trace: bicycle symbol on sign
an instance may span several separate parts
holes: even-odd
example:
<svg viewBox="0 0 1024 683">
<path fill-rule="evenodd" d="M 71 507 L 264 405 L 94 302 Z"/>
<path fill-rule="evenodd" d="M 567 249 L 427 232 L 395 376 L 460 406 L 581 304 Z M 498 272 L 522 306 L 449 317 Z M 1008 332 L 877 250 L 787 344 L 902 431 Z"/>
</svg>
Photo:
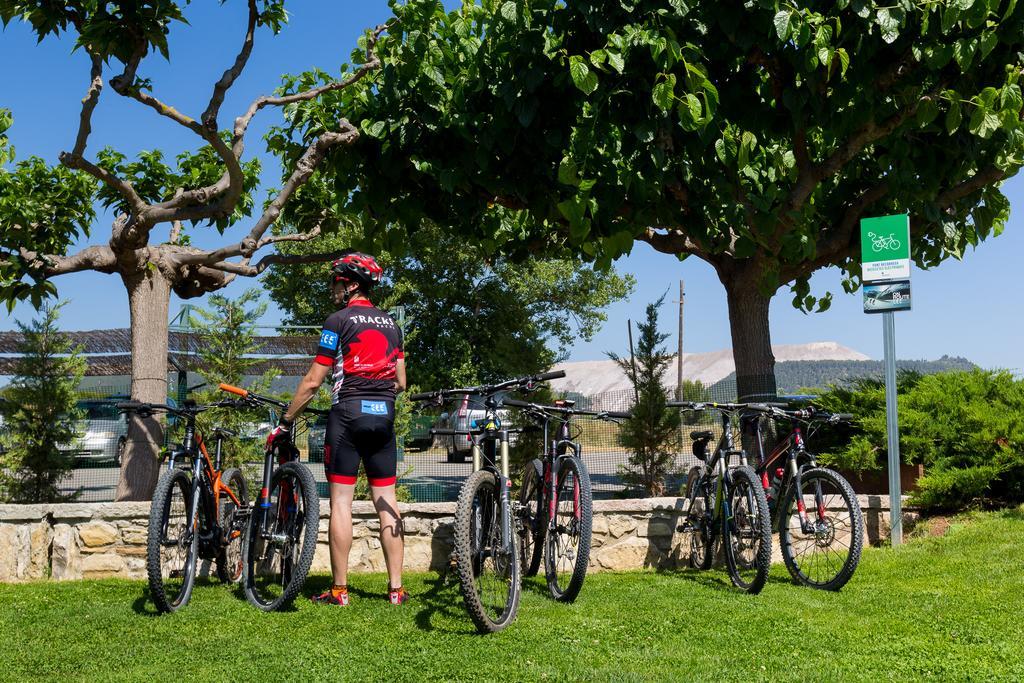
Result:
<svg viewBox="0 0 1024 683">
<path fill-rule="evenodd" d="M 873 232 L 869 232 L 868 237 L 872 242 L 872 250 L 876 252 L 894 250 L 901 248 L 901 243 L 891 232 L 888 237 L 877 235 Z"/>
</svg>

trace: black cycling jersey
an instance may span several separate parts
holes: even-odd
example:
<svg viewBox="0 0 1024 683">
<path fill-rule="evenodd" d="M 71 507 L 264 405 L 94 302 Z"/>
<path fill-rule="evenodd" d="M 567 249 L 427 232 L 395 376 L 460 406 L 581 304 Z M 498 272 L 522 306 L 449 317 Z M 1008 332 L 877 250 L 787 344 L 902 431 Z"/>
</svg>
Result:
<svg viewBox="0 0 1024 683">
<path fill-rule="evenodd" d="M 402 332 L 391 316 L 373 306 L 369 301 L 361 299 L 350 302 L 348 306 L 332 314 L 327 319 L 320 337 L 316 361 L 333 369 L 332 401 L 336 405 L 348 398 L 374 398 L 394 400 L 397 361 L 404 358 Z"/>
</svg>

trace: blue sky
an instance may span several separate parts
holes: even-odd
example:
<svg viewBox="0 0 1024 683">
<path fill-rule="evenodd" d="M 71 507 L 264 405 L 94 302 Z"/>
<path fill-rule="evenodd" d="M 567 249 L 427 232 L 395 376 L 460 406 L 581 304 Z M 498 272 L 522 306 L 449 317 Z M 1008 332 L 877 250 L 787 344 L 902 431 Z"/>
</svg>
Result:
<svg viewBox="0 0 1024 683">
<path fill-rule="evenodd" d="M 948 261 L 935 270 L 913 272 L 913 312 L 897 314 L 897 351 L 900 358 L 933 359 L 945 354 L 963 356 L 985 367 L 1005 367 L 1024 372 L 1024 310 L 1018 278 L 1024 246 L 1024 177 L 1018 175 L 1004 186 L 1014 208 L 1004 234 L 967 254 L 962 262 Z M 0 34 L 0 106 L 13 110 L 16 123 L 9 133 L 20 158 L 35 154 L 55 164 L 59 151 L 72 147 L 81 99 L 88 81 L 88 61 L 68 40 L 37 43 L 22 24 L 13 24 Z M 606 325 L 592 342 L 579 342 L 570 353 L 573 360 L 604 358 L 604 351 L 626 349 L 626 319 L 642 317 L 644 306 L 668 290 L 661 327 L 672 336 L 667 343 L 675 348 L 677 281 L 686 282 L 684 350 L 696 353 L 730 347 L 725 292 L 710 266 L 693 258 L 682 262 L 637 243 L 632 253 L 617 263 L 619 270 L 635 275 L 638 285 L 630 300 L 610 307 Z M 255 98 L 274 89 L 282 73 L 295 73 L 315 66 L 331 71 L 346 60 L 360 31 L 388 18 L 387 4 L 376 0 L 356 3 L 324 2 L 291 3 L 291 24 L 276 38 L 260 32 L 250 63 L 221 108 L 223 127 Z M 171 65 L 157 57 L 144 62 L 139 74 L 152 80 L 158 97 L 195 115 L 204 109 L 212 84 L 235 57 L 244 27 L 245 3 L 237 0 L 222 5 L 211 3 L 194 4 L 185 12 L 192 26 L 177 26 L 171 36 Z M 811 282 L 816 294 L 834 291 L 833 308 L 824 314 L 805 315 L 793 309 L 785 292 L 776 297 L 771 310 L 773 344 L 834 340 L 877 359 L 882 356 L 881 318 L 863 314 L 860 293 L 845 295 L 840 287 L 838 270 L 820 271 Z M 130 156 L 141 150 L 159 147 L 169 155 L 196 147 L 194 135 L 107 88 L 94 115 L 89 153 L 109 144 Z M 68 330 L 127 326 L 128 310 L 124 288 L 117 277 L 85 272 L 56 278 L 61 297 L 69 300 L 61 322 Z M 247 154 L 262 154 L 261 138 L 267 126 L 280 121 L 280 112 L 268 109 L 258 114 L 248 136 Z M 195 244 L 214 247 L 249 229 L 244 223 L 222 238 L 210 229 L 192 232 Z M 14 328 L 14 319 L 29 319 L 34 310 L 22 304 L 10 316 L 0 308 L 0 330 Z M 91 239 L 83 239 L 77 247 L 104 241 L 111 219 L 105 215 L 97 224 Z M 234 296 L 256 282 L 242 278 L 225 291 Z M 279 177 L 277 167 L 267 162 L 265 179 L 273 185 Z M 277 323 L 280 314 L 271 308 L 265 322 Z M 173 299 L 170 308 L 175 313 L 182 302 Z"/>
</svg>

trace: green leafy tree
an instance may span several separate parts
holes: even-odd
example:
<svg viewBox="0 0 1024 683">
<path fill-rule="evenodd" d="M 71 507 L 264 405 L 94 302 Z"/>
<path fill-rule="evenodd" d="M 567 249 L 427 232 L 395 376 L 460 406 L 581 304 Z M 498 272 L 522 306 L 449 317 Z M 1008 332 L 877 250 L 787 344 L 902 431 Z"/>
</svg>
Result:
<svg viewBox="0 0 1024 683">
<path fill-rule="evenodd" d="M 58 329 L 57 322 L 62 304 L 43 307 L 41 317 L 28 325 L 18 322 L 18 327 L 23 336 L 12 382 L 4 389 L 0 409 L 4 419 L 6 449 L 0 453 L 0 501 L 23 503 L 59 502 L 73 499 L 76 494 L 62 495 L 59 484 L 70 472 L 74 463 L 74 454 L 67 448 L 79 436 L 76 427 L 81 415 L 76 406 L 77 400 L 76 390 L 85 370 L 85 361 L 80 352 Z"/>
<path fill-rule="evenodd" d="M 207 385 L 193 397 L 200 403 L 214 402 L 229 397 L 217 388 L 220 383 L 243 386 L 257 393 L 266 393 L 273 379 L 281 373 L 276 369 L 269 369 L 254 381 L 246 382 L 245 378 L 254 373 L 254 367 L 262 361 L 252 356 L 261 352 L 261 345 L 257 339 L 256 324 L 266 311 L 267 303 L 259 301 L 263 293 L 260 289 L 252 288 L 234 300 L 215 293 L 208 298 L 209 309 L 197 308 L 191 323 L 198 332 L 198 373 Z M 203 423 L 208 427 L 221 426 L 239 432 L 240 438 L 225 442 L 224 454 L 227 465 L 239 466 L 243 463 L 261 461 L 263 456 L 263 442 L 252 434 L 255 424 L 269 420 L 265 412 L 230 408 L 216 408 L 202 414 Z"/>
<path fill-rule="evenodd" d="M 632 451 L 627 464 L 619 470 L 624 483 L 641 488 L 648 497 L 664 495 L 666 479 L 673 472 L 676 456 L 681 446 L 681 411 L 667 407 L 667 396 L 670 390 L 664 383 L 663 375 L 673 357 L 662 344 L 670 335 L 658 333 L 658 311 L 664 300 L 664 294 L 659 300 L 647 306 L 645 321 L 639 323 L 635 359 L 623 358 L 608 352 L 609 357 L 619 365 L 634 387 L 636 402 L 631 411 L 631 417 L 622 423 L 619 433 L 619 443 Z"/>
<path fill-rule="evenodd" d="M 676 396 L 677 400 L 703 402 L 712 400 L 711 393 L 708 387 L 698 380 L 683 380 L 682 385 L 676 388 Z"/>
<path fill-rule="evenodd" d="M 376 304 L 385 308 L 404 306 L 408 381 L 429 389 L 492 381 L 543 371 L 565 355 L 577 338 L 590 339 L 605 319 L 604 308 L 630 293 L 634 279 L 611 272 L 602 274 L 572 259 L 538 257 L 521 263 L 501 256 L 489 256 L 484 249 L 429 223 L 413 234 L 397 253 L 376 253 L 385 271 L 385 281 L 373 295 Z M 290 265 L 273 267 L 263 280 L 275 301 L 288 315 L 289 323 L 320 325 L 335 308 L 327 287 L 328 279 L 323 265 Z M 339 249 L 362 238 L 361 226 L 348 226 L 323 242 Z M 300 243 L 281 246 L 288 254 L 300 255 L 312 247 Z"/>
<path fill-rule="evenodd" d="M 908 211 L 912 220 L 912 256 L 919 267 L 930 268 L 1003 230 L 1009 208 L 998 183 L 1019 171 L 1024 153 L 1021 83 L 1024 5 L 1013 0 L 940 0 L 916 3 L 851 0 L 814 4 L 753 0 L 740 6 L 711 0 L 589 2 L 468 2 L 449 13 L 438 0 L 412 0 L 392 7 L 399 22 L 380 55 L 387 67 L 374 75 L 372 89 L 344 93 L 339 101 L 366 134 L 351 152 L 330 159 L 333 195 L 374 221 L 383 241 L 396 242 L 425 215 L 475 241 L 526 251 L 551 243 L 606 266 L 640 240 L 661 252 L 709 261 L 726 288 L 740 396 L 775 393 L 767 310 L 778 288 L 789 285 L 798 308 L 822 310 L 830 304 L 830 294 L 811 294 L 808 279 L 819 267 L 840 266 L 847 292 L 859 286 L 858 222 L 864 216 Z M 335 112 L 312 101 L 298 106 L 288 129 L 278 131 L 278 150 L 289 161 Z M 312 216 L 323 207 L 313 195 L 300 211 Z M 316 74 L 305 74 L 288 87 L 303 88 Z"/>
<path fill-rule="evenodd" d="M 168 34 L 188 24 L 182 10 L 189 0 L 36 2 L 27 0 L 0 0 L 0 22 L 25 21 L 41 41 L 71 34 L 75 48 L 88 56 L 89 68 L 83 75 L 82 107 L 70 150 L 60 153 L 58 166 L 34 157 L 0 167 L 0 299 L 10 307 L 24 299 L 38 306 L 44 297 L 55 294 L 54 278 L 67 273 L 91 271 L 120 277 L 125 286 L 131 315 L 132 398 L 161 403 L 166 397 L 168 310 L 170 291 L 186 299 L 221 289 L 238 276 L 253 277 L 284 257 L 279 253 L 257 254 L 282 240 L 311 240 L 333 229 L 338 219 L 328 210 L 297 224 L 299 231 L 286 237 L 270 236 L 267 230 L 332 150 L 350 146 L 361 132 L 341 114 L 303 143 L 304 149 L 285 169 L 279 190 L 274 190 L 242 239 L 210 250 L 192 245 L 189 232 L 202 224 L 222 233 L 252 214 L 260 170 L 257 160 L 242 160 L 247 131 L 255 115 L 266 106 L 287 108 L 316 99 L 333 99 L 381 64 L 373 50 L 384 26 L 361 37 L 359 56 L 332 77 L 320 71 L 320 87 L 256 98 L 228 129 L 221 128 L 221 110 L 227 92 L 243 73 L 261 29 L 277 34 L 287 20 L 283 0 L 248 0 L 248 21 L 238 30 L 239 52 L 214 84 L 197 85 L 211 94 L 204 110 L 191 117 L 160 97 L 155 83 L 143 74 L 155 53 L 169 60 Z M 165 119 L 194 133 L 198 148 L 168 160 L 158 148 L 131 159 L 111 147 L 87 154 L 92 119 L 110 69 L 109 87 L 116 95 L 135 101 L 157 118 Z M 160 423 L 152 418 L 131 418 L 128 447 L 116 493 L 117 500 L 148 499 L 159 474 L 155 454 L 163 439 Z M 115 217 L 106 242 L 68 253 L 71 244 L 93 232 L 97 204 L 113 210 Z M 0 160 L 13 160 L 13 151 L 5 135 L 12 122 L 9 111 L 0 111 Z"/>
</svg>

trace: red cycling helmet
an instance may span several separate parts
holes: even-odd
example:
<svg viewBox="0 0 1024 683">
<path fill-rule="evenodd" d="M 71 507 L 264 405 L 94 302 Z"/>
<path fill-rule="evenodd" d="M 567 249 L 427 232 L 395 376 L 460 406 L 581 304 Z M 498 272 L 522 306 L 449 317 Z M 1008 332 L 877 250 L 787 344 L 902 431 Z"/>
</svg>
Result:
<svg viewBox="0 0 1024 683">
<path fill-rule="evenodd" d="M 381 268 L 372 256 L 357 252 L 352 252 L 334 261 L 331 269 L 333 281 L 345 280 L 359 283 L 364 289 L 368 290 L 381 281 L 383 272 Z"/>
</svg>

